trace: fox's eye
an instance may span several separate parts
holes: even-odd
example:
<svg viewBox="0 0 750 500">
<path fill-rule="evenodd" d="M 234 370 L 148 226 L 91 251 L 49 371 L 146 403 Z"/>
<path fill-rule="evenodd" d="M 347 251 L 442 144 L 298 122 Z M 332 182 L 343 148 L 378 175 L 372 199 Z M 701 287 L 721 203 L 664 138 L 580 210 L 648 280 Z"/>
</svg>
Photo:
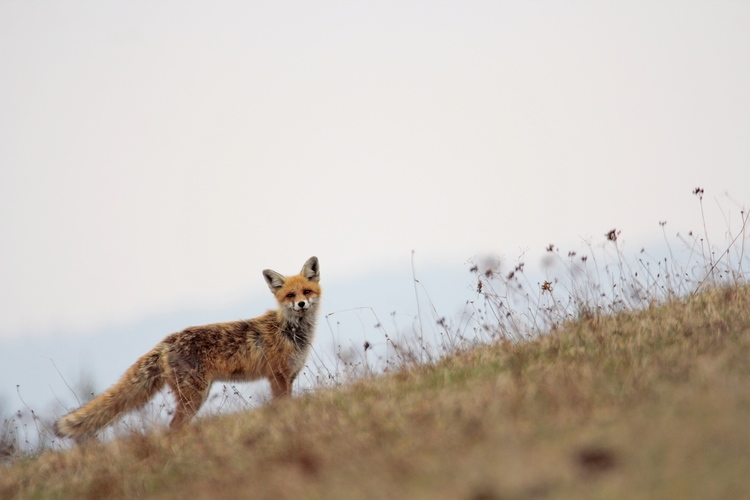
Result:
<svg viewBox="0 0 750 500">
<path fill-rule="evenodd" d="M 294 298 L 295 294 L 293 293 L 288 293 L 286 296 L 286 298 Z"/>
<path fill-rule="evenodd" d="M 309 295 L 311 292 L 312 294 L 311 290 L 304 290 L 303 293 L 305 295 Z"/>
</svg>

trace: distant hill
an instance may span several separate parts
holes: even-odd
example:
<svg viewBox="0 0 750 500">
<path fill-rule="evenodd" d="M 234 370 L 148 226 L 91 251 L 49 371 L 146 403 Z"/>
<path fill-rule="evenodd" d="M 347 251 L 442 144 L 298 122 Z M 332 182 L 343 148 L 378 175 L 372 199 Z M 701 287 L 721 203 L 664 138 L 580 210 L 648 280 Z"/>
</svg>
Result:
<svg viewBox="0 0 750 500">
<path fill-rule="evenodd" d="M 77 405 L 78 401 L 86 398 L 82 391 L 87 388 L 100 392 L 116 381 L 135 360 L 168 334 L 189 326 L 248 318 L 258 315 L 275 304 L 270 292 L 238 300 L 235 292 L 223 307 L 211 309 L 196 307 L 178 309 L 136 318 L 129 322 L 106 325 L 84 332 L 60 331 L 42 332 L 17 339 L 5 340 L 0 351 L 0 419 L 21 411 L 27 423 L 32 409 L 37 416 L 49 418 Z M 342 282 L 323 275 L 324 298 L 314 349 L 317 354 L 310 360 L 318 365 L 329 362 L 334 366 L 337 353 L 351 353 L 362 350 L 363 343 L 368 340 L 380 350 L 382 342 L 381 335 L 374 327 L 380 316 L 391 330 L 394 321 L 408 330 L 417 314 L 417 301 L 410 268 L 382 268 L 375 274 L 352 277 Z M 472 278 L 465 265 L 420 268 L 418 276 L 425 288 L 419 290 L 421 306 L 430 315 L 432 305 L 444 315 L 454 315 L 471 295 Z M 311 378 L 310 371 L 301 381 Z M 398 313 L 395 318 L 390 317 L 392 312 Z M 429 301 L 424 291 L 429 290 Z"/>
</svg>

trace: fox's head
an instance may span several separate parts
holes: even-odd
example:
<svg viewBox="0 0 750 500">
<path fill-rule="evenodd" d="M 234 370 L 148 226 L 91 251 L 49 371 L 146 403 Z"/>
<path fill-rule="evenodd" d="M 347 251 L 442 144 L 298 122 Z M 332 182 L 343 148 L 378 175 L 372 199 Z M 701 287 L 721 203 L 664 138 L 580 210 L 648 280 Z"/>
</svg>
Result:
<svg viewBox="0 0 750 500">
<path fill-rule="evenodd" d="M 270 289 L 276 298 L 285 316 L 291 320 L 314 315 L 321 293 L 321 288 L 319 284 L 320 275 L 318 258 L 313 256 L 307 260 L 299 274 L 294 276 L 286 277 L 274 271 L 267 269 L 263 271 L 263 275 Z"/>
</svg>

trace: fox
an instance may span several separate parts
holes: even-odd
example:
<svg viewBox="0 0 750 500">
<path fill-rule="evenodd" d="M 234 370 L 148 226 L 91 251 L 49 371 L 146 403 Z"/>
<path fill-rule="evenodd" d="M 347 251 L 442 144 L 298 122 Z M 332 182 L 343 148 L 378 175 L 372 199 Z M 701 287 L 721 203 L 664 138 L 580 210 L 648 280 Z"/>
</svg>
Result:
<svg viewBox="0 0 750 500">
<path fill-rule="evenodd" d="M 270 383 L 273 402 L 291 397 L 293 384 L 306 362 L 314 336 L 317 313 L 321 295 L 319 260 L 314 256 L 307 260 L 299 274 L 286 277 L 268 268 L 262 272 L 265 281 L 278 303 L 278 308 L 253 319 L 191 327 L 167 336 L 150 351 L 139 358 L 114 385 L 78 409 L 67 414 L 55 422 L 53 432 L 60 438 L 71 438 L 80 444 L 86 442 L 124 413 L 141 408 L 163 387 L 168 386 L 176 398 L 176 407 L 169 425 L 170 429 L 181 429 L 194 417 L 208 396 L 211 385 L 216 381 L 251 381 L 266 378 Z"/>
</svg>

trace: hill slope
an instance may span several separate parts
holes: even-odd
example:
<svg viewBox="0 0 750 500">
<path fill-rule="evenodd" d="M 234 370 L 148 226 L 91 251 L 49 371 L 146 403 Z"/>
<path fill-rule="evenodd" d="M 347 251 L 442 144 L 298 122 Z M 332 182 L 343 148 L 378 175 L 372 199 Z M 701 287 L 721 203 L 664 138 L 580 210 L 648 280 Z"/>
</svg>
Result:
<svg viewBox="0 0 750 500">
<path fill-rule="evenodd" d="M 730 288 L 717 290 L 636 313 L 584 319 L 534 341 L 483 346 L 459 353 L 433 366 L 411 367 L 390 376 L 362 380 L 341 389 L 322 389 L 294 401 L 241 414 L 199 420 L 182 434 L 170 435 L 162 431 L 71 451 L 53 452 L 15 462 L 0 473 L 0 497 L 18 496 L 71 497 L 136 496 L 214 498 L 218 495 L 287 498 L 407 497 L 412 498 L 639 498 L 740 498 L 750 488 L 750 341 L 750 288 Z"/>
</svg>

